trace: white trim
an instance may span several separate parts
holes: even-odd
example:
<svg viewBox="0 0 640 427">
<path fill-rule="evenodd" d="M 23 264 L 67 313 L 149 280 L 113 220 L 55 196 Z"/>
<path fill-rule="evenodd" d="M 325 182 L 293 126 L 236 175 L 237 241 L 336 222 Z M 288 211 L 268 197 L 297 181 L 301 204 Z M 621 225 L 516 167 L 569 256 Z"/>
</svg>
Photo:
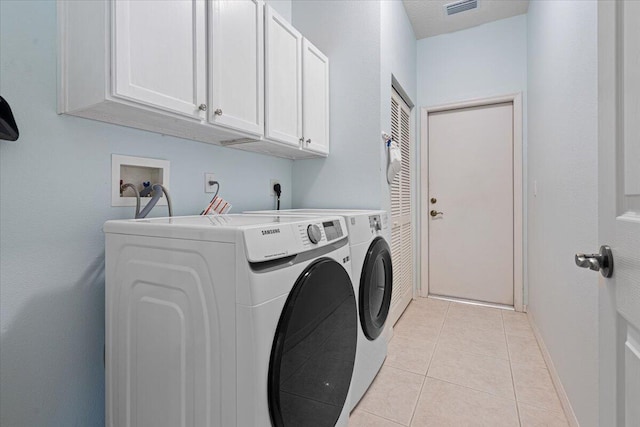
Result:
<svg viewBox="0 0 640 427">
<path fill-rule="evenodd" d="M 167 160 L 129 156 L 112 154 L 112 170 L 111 174 L 112 182 L 112 206 L 136 206 L 136 201 L 134 197 L 120 197 L 120 169 L 122 165 L 128 165 L 152 168 L 157 168 L 162 169 L 162 185 L 170 191 L 170 162 Z M 162 206 L 167 205 L 167 200 L 164 196 L 158 200 L 157 205 Z M 144 201 L 143 199 L 141 208 L 144 207 Z"/>
<path fill-rule="evenodd" d="M 503 305 L 504 304 L 491 303 L 479 301 L 460 298 L 443 296 L 432 294 L 428 296 L 428 298 L 440 300 L 453 302 L 461 304 L 471 305 L 483 307 L 494 308 L 509 311 L 515 311 L 513 306 Z"/>
<path fill-rule="evenodd" d="M 420 231 L 420 254 L 429 254 L 428 241 L 428 207 L 428 115 L 432 113 L 481 106 L 486 106 L 504 103 L 513 103 L 513 149 L 514 221 L 514 311 L 522 312 L 524 308 L 524 232 L 525 223 L 524 219 L 523 196 L 524 181 L 523 176 L 523 117 L 522 96 L 521 92 L 502 96 L 472 100 L 430 107 L 422 107 L 420 123 L 421 132 L 420 175 L 417 192 L 419 198 L 420 214 L 418 219 Z M 429 296 L 428 269 L 428 263 L 418 261 L 421 266 L 420 277 L 420 296 L 425 297 Z"/>
<path fill-rule="evenodd" d="M 527 316 L 531 327 L 540 349 L 561 403 L 563 410 L 568 422 L 571 427 L 579 427 L 579 423 L 568 398 L 568 396 L 563 386 L 554 364 L 542 337 L 533 319 L 532 315 L 528 312 Z"/>
</svg>

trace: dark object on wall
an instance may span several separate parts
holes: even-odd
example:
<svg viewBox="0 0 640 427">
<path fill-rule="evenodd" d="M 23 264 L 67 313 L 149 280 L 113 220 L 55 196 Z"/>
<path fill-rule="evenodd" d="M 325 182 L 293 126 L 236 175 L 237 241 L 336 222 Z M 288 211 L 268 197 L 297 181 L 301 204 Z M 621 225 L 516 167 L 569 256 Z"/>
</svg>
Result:
<svg viewBox="0 0 640 427">
<path fill-rule="evenodd" d="M 16 141 L 19 136 L 19 131 L 10 107 L 7 101 L 0 95 L 0 139 L 12 141 Z"/>
</svg>

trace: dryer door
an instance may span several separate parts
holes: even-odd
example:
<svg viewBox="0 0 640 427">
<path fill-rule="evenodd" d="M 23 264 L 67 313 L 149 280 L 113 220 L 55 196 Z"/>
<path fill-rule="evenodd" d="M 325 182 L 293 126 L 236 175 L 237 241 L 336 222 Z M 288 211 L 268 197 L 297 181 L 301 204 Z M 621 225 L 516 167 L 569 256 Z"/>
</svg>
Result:
<svg viewBox="0 0 640 427">
<path fill-rule="evenodd" d="M 289 295 L 278 324 L 271 353 L 268 382 L 268 397 L 271 420 L 275 427 L 286 426 L 295 427 L 309 425 L 333 427 L 343 410 L 349 390 L 355 360 L 357 337 L 357 309 L 352 283 L 346 270 L 335 260 L 323 258 L 311 264 L 298 279 Z"/>
<path fill-rule="evenodd" d="M 382 333 L 389 311 L 392 292 L 392 269 L 390 247 L 382 237 L 377 237 L 371 244 L 367 252 L 362 271 L 359 289 L 359 309 L 361 326 L 366 337 L 370 340 L 374 340 Z"/>
</svg>

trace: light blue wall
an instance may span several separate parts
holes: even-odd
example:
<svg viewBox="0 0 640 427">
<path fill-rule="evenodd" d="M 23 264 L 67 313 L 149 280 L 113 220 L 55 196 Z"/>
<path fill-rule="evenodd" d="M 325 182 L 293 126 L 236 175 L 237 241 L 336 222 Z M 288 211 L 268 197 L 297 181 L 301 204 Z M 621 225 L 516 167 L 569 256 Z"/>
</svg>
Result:
<svg viewBox="0 0 640 427">
<path fill-rule="evenodd" d="M 574 252 L 598 249 L 598 156 L 597 1 L 531 1 L 528 12 L 529 52 L 528 77 L 529 99 L 529 189 L 537 180 L 537 197 L 529 190 L 529 311 L 538 327 L 581 426 L 598 426 L 598 274 L 574 266 Z"/>
<path fill-rule="evenodd" d="M 298 207 L 332 207 L 379 208 L 382 204 L 380 181 L 380 105 L 380 4 L 376 1 L 314 1 L 293 1 L 293 25 L 330 58 L 330 145 L 331 155 L 326 159 L 303 160 L 294 162 L 293 171 L 293 206 Z"/>
<path fill-rule="evenodd" d="M 459 101 L 496 96 L 525 91 L 527 86 L 527 19 L 525 14 L 456 32 L 427 38 L 418 41 L 418 102 L 420 106 L 434 106 Z"/>
<path fill-rule="evenodd" d="M 411 104 L 417 105 L 417 80 L 416 76 L 417 42 L 410 22 L 402 2 L 391 0 L 382 0 L 381 5 L 381 63 L 380 67 L 381 79 L 380 83 L 381 103 L 381 130 L 391 134 L 391 105 L 392 77 L 394 77 L 408 97 Z M 390 211 L 390 189 L 387 179 L 386 170 L 388 162 L 386 150 L 381 138 L 378 138 L 381 162 L 379 176 L 381 188 L 382 202 L 381 208 Z M 416 126 L 417 108 L 412 109 L 412 123 L 413 141 L 417 144 Z"/>
<path fill-rule="evenodd" d="M 281 180 L 284 190 L 283 206 L 290 206 L 292 161 L 249 153 L 73 117 L 56 115 L 56 6 L 54 1 L 1 1 L 0 6 L 0 93 L 10 102 L 21 132 L 18 142 L 0 141 L 0 426 L 98 426 L 104 423 L 104 380 L 103 357 L 104 331 L 104 258 L 102 225 L 107 219 L 131 217 L 134 208 L 112 208 L 110 198 L 111 153 L 169 159 L 171 163 L 171 192 L 177 215 L 199 213 L 210 196 L 203 192 L 204 172 L 214 172 L 222 185 L 221 195 L 233 203 L 235 212 L 273 207 L 273 201 L 268 192 L 271 177 Z M 155 215 L 165 215 L 166 207 L 154 208 Z"/>
<path fill-rule="evenodd" d="M 382 130 L 390 132 L 391 75 L 395 76 L 409 96 L 416 102 L 416 42 L 411 25 L 401 2 L 388 0 L 363 2 L 331 1 L 293 1 L 293 22 L 303 35 L 320 48 L 330 59 L 331 105 L 331 154 L 328 159 L 296 161 L 293 167 L 293 183 L 294 187 L 292 204 L 296 207 L 333 207 L 390 209 L 389 187 L 386 181 L 386 153 L 380 135 Z"/>
</svg>

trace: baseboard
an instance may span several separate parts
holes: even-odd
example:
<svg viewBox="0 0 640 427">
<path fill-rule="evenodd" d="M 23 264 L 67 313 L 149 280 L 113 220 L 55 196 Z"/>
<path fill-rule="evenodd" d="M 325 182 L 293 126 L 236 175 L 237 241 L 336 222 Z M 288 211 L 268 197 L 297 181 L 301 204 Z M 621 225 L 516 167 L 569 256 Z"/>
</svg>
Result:
<svg viewBox="0 0 640 427">
<path fill-rule="evenodd" d="M 527 313 L 527 316 L 543 356 L 562 406 L 568 422 L 571 427 L 580 427 L 576 416 L 572 408 L 565 390 L 548 351 L 541 335 L 532 317 L 531 313 Z"/>
</svg>

